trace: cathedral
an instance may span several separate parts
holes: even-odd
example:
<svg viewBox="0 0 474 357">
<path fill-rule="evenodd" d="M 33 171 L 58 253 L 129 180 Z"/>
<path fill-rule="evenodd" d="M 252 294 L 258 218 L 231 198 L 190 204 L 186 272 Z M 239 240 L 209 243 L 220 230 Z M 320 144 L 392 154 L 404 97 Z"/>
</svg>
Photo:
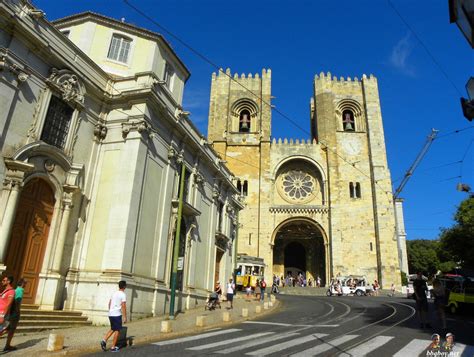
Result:
<svg viewBox="0 0 474 357">
<path fill-rule="evenodd" d="M 396 214 L 401 215 L 401 201 L 394 205 L 392 193 L 392 183 L 387 161 L 377 79 L 373 76 L 363 75 L 362 79 L 339 78 L 323 73 L 314 77 L 314 92 L 310 102 L 310 127 L 311 137 L 306 140 L 278 139 L 272 137 L 271 126 L 272 115 L 271 70 L 263 70 L 261 74 L 239 76 L 228 70 L 212 74 L 208 130 L 208 140 L 233 172 L 245 206 L 239 215 L 238 253 L 263 258 L 267 267 L 265 276 L 268 281 L 273 275 L 284 276 L 302 273 L 309 279 L 321 278 L 324 286 L 335 276 L 352 275 L 366 276 L 371 283 L 377 279 L 382 286 L 400 285 L 406 252 L 404 236 L 398 228 Z"/>
</svg>

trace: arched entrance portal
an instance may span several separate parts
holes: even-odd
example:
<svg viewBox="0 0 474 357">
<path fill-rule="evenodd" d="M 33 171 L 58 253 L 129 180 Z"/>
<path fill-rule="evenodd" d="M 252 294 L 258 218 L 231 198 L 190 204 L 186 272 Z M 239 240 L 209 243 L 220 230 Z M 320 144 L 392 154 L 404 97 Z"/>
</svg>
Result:
<svg viewBox="0 0 474 357">
<path fill-rule="evenodd" d="M 295 277 L 300 273 L 304 274 L 306 279 L 310 279 L 314 282 L 318 276 L 321 278 L 322 285 L 325 285 L 326 279 L 326 255 L 323 235 L 320 228 L 313 222 L 307 219 L 294 219 L 289 222 L 279 227 L 275 235 L 273 255 L 273 270 L 274 274 L 285 277 L 290 273 Z"/>
<path fill-rule="evenodd" d="M 53 190 L 44 180 L 38 179 L 33 179 L 25 185 L 21 193 L 7 253 L 6 260 L 7 273 L 14 276 L 15 280 L 22 277 L 26 279 L 28 283 L 25 288 L 23 301 L 26 303 L 34 303 L 34 301 L 39 280 L 39 274 L 42 266 L 55 202 Z"/>
</svg>

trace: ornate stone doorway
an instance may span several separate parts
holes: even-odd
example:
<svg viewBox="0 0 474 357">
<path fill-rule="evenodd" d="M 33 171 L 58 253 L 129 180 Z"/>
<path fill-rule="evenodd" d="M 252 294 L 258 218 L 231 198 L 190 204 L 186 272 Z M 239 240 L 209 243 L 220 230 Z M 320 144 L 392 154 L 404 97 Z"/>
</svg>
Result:
<svg viewBox="0 0 474 357">
<path fill-rule="evenodd" d="M 318 225 L 310 219 L 303 218 L 299 219 L 293 219 L 279 226 L 274 234 L 273 263 L 273 273 L 277 275 L 285 277 L 290 272 L 295 278 L 300 272 L 304 274 L 306 278 L 314 281 L 319 275 L 323 286 L 326 282 L 326 250 L 323 233 Z"/>
<path fill-rule="evenodd" d="M 28 283 L 25 289 L 23 303 L 34 303 L 39 280 L 39 275 L 43 262 L 55 202 L 53 190 L 44 180 L 38 179 L 33 179 L 25 185 L 20 196 L 18 208 L 14 222 L 7 252 L 6 261 L 7 273 L 13 275 L 16 281 L 22 277 L 26 279 Z"/>
</svg>

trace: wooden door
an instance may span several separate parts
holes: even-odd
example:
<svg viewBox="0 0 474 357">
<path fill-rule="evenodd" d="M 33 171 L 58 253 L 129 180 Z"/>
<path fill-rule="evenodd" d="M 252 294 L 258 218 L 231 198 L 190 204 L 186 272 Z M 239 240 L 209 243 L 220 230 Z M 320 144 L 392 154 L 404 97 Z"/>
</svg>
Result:
<svg viewBox="0 0 474 357">
<path fill-rule="evenodd" d="M 22 277 L 26 279 L 28 283 L 25 289 L 23 301 L 26 303 L 34 303 L 39 280 L 39 275 L 43 262 L 55 201 L 53 192 L 49 185 L 44 181 L 40 179 L 34 179 L 27 184 L 23 189 L 21 193 L 6 258 L 7 273 L 13 275 L 16 281 Z"/>
<path fill-rule="evenodd" d="M 223 251 L 217 248 L 216 251 L 216 259 L 215 270 L 214 287 L 219 280 L 220 270 L 220 264 L 222 257 L 224 253 Z M 225 286 L 226 281 L 224 280 L 221 284 L 222 287 Z"/>
</svg>

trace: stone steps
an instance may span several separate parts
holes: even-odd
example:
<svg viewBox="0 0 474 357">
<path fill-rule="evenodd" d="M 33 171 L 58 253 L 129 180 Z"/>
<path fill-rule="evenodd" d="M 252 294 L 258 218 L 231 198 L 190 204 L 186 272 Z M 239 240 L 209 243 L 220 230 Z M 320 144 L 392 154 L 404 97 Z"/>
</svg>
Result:
<svg viewBox="0 0 474 357">
<path fill-rule="evenodd" d="M 40 331 L 56 329 L 62 329 L 70 327 L 87 326 L 92 324 L 87 317 L 82 315 L 82 312 L 76 311 L 50 310 L 40 310 L 38 305 L 26 304 L 22 304 L 21 311 L 21 318 L 17 330 L 20 333 L 36 332 Z"/>
</svg>

